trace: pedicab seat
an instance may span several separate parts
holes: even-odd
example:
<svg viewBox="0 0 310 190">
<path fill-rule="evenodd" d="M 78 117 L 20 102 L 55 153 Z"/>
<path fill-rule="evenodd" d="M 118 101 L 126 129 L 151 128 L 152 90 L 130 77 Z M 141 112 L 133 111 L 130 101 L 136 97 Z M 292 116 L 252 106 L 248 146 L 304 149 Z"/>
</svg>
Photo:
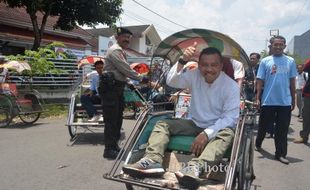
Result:
<svg viewBox="0 0 310 190">
<path fill-rule="evenodd" d="M 175 136 L 171 136 L 170 139 L 169 143 L 167 147 L 167 149 L 172 150 L 180 151 L 185 152 L 190 152 L 191 145 L 193 141 L 195 138 L 195 136 L 194 136 L 176 135 Z"/>
<path fill-rule="evenodd" d="M 86 111 L 84 107 L 83 108 L 82 104 L 78 103 L 79 104 L 76 104 L 75 110 L 78 111 Z M 98 112 L 99 111 L 102 110 L 102 105 L 100 104 L 94 104 L 94 106 Z"/>
<path fill-rule="evenodd" d="M 14 83 L 2 83 L 0 86 L 0 88 L 1 90 L 9 92 L 10 95 L 12 99 L 14 99 L 15 102 L 19 105 L 27 105 L 32 104 L 32 101 L 30 99 L 26 99 L 22 97 L 19 97 L 19 95 L 16 84 Z"/>
<path fill-rule="evenodd" d="M 191 145 L 195 138 L 195 136 L 177 135 L 170 137 L 169 143 L 167 147 L 168 150 L 179 151 L 185 153 L 190 153 Z M 230 158 L 231 153 L 232 149 L 230 149 L 232 148 L 228 149 L 224 156 L 224 158 Z"/>
</svg>

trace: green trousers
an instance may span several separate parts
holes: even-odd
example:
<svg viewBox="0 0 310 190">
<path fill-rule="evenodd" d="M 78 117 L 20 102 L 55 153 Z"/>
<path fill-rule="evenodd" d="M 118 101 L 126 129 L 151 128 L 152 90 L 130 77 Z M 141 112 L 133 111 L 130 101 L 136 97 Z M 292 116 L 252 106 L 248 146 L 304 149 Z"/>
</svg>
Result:
<svg viewBox="0 0 310 190">
<path fill-rule="evenodd" d="M 177 135 L 187 135 L 196 136 L 204 130 L 204 129 L 197 127 L 195 123 L 191 120 L 177 119 L 165 119 L 157 122 L 152 132 L 148 142 L 148 148 L 147 146 L 145 157 L 149 158 L 157 162 L 162 163 L 163 161 L 164 153 L 169 142 L 170 136 Z M 234 129 L 230 128 L 224 128 L 217 133 L 215 138 L 211 139 L 206 146 L 204 150 L 198 158 L 194 158 L 189 162 L 197 162 L 200 164 L 207 164 L 212 167 L 220 162 L 228 149 L 231 148 L 234 137 Z"/>
</svg>

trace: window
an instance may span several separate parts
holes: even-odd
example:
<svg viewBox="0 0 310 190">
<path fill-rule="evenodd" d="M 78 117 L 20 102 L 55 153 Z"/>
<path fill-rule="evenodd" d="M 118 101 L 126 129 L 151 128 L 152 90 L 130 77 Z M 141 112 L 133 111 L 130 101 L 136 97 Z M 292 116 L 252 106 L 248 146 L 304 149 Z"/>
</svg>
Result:
<svg viewBox="0 0 310 190">
<path fill-rule="evenodd" d="M 151 45 L 151 43 L 150 39 L 146 36 L 145 37 L 145 44 L 147 45 Z"/>
</svg>

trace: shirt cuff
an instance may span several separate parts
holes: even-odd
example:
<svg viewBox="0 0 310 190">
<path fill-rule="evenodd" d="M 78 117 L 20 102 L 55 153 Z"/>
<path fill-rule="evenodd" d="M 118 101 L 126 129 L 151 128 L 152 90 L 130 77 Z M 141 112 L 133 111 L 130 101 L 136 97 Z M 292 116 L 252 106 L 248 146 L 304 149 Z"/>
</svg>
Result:
<svg viewBox="0 0 310 190">
<path fill-rule="evenodd" d="M 206 128 L 204 131 L 207 135 L 208 137 L 209 142 L 212 138 L 213 139 L 216 135 L 215 130 L 210 128 Z"/>
</svg>

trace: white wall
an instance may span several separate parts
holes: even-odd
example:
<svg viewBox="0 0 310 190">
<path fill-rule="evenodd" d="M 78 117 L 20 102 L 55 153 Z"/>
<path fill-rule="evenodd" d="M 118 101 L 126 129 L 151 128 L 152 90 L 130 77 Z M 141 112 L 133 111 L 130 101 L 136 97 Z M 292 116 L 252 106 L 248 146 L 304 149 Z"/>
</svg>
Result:
<svg viewBox="0 0 310 190">
<path fill-rule="evenodd" d="M 98 38 L 99 43 L 98 46 L 98 55 L 102 55 L 103 56 L 105 55 L 108 48 L 115 43 L 116 43 L 116 41 L 114 37 L 111 38 L 100 36 Z M 146 54 L 147 47 L 148 47 L 145 43 L 145 35 L 141 36 L 143 37 L 137 38 L 135 37 L 131 39 L 131 42 L 129 47 L 134 50 L 141 53 Z"/>
<path fill-rule="evenodd" d="M 106 56 L 107 50 L 107 49 L 115 43 L 116 43 L 116 41 L 114 37 L 107 37 L 99 36 L 98 41 L 98 55 L 104 56 L 105 54 Z"/>
</svg>

